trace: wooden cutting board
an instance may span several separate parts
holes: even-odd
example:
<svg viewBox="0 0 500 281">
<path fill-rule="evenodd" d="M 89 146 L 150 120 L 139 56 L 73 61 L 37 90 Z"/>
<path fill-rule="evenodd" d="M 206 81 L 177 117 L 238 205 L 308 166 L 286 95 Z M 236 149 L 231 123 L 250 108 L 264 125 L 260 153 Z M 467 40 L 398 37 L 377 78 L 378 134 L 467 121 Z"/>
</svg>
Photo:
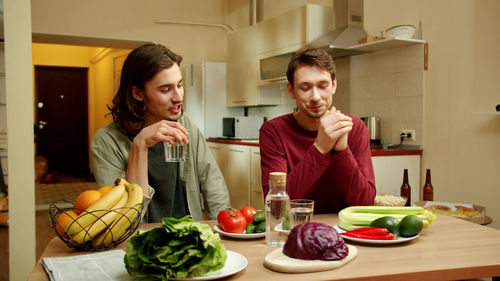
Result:
<svg viewBox="0 0 500 281">
<path fill-rule="evenodd" d="M 331 270 L 339 267 L 347 263 L 357 256 L 358 251 L 357 248 L 351 245 L 347 244 L 349 250 L 349 254 L 344 259 L 335 261 L 313 260 L 304 260 L 291 258 L 282 253 L 283 248 L 279 248 L 271 252 L 265 256 L 264 262 L 264 266 L 272 270 L 280 272 L 289 273 L 301 273 L 322 271 Z"/>
</svg>

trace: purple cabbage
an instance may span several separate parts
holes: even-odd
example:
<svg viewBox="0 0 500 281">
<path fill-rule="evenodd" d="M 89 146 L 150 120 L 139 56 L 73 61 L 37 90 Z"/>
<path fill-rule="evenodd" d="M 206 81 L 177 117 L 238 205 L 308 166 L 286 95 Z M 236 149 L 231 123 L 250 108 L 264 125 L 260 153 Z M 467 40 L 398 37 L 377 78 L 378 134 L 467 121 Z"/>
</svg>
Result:
<svg viewBox="0 0 500 281">
<path fill-rule="evenodd" d="M 297 226 L 292 229 L 284 246 L 283 251 L 284 254 L 292 258 L 307 260 L 338 260 L 342 259 L 348 255 L 348 248 L 344 241 L 336 230 L 332 227 L 323 223 L 308 222 Z"/>
</svg>

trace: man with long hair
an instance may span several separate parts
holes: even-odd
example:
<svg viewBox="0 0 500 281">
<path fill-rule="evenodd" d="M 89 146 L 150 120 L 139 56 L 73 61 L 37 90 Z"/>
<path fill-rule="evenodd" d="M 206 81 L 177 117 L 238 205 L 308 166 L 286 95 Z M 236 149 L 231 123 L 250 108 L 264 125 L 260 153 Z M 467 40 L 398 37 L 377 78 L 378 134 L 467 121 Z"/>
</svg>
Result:
<svg viewBox="0 0 500 281">
<path fill-rule="evenodd" d="M 206 210 L 209 218 L 215 219 L 220 210 L 230 207 L 230 203 L 227 188 L 219 168 L 213 157 L 201 132 L 182 109 L 184 93 L 180 68 L 182 57 L 160 44 L 147 44 L 132 51 L 126 58 L 122 70 L 119 88 L 109 108 L 113 117 L 113 122 L 98 130 L 92 140 L 91 148 L 92 168 L 99 186 L 112 185 L 117 178 L 123 178 L 142 187 L 147 200 L 151 198 L 147 211 L 147 221 L 152 222 L 159 222 L 162 217 L 180 217 L 189 214 L 196 220 L 203 219 L 202 205 Z M 187 151 L 186 160 L 179 162 L 165 162 L 164 141 L 175 146 L 175 141 L 186 146 Z"/>
</svg>

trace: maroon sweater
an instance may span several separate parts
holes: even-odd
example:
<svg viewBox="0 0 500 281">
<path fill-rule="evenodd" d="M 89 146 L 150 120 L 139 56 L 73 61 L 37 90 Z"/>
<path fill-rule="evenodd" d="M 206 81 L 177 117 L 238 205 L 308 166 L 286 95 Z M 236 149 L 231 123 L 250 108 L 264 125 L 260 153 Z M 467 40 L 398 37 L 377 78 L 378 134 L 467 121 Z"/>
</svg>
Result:
<svg viewBox="0 0 500 281">
<path fill-rule="evenodd" d="M 317 135 L 317 131 L 308 131 L 299 126 L 292 114 L 288 114 L 276 118 L 264 123 L 260 130 L 260 147 L 263 191 L 265 197 L 269 190 L 269 172 L 287 172 L 287 192 L 291 199 L 302 198 L 311 199 L 315 201 L 314 213 L 336 213 L 347 206 L 362 205 L 372 205 L 376 194 L 375 181 L 370 148 L 369 134 L 363 122 L 358 118 L 349 115 L 353 121 L 353 128 L 348 136 L 348 147 L 343 151 L 332 154 L 322 155 L 313 144 Z"/>
</svg>

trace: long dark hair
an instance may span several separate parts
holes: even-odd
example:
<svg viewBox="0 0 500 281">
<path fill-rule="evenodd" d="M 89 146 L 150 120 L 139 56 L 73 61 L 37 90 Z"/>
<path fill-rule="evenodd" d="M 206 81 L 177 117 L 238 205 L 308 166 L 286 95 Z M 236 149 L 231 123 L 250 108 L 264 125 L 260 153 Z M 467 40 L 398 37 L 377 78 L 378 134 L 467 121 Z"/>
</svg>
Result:
<svg viewBox="0 0 500 281">
<path fill-rule="evenodd" d="M 174 53 L 163 45 L 157 44 L 147 44 L 133 50 L 127 57 L 122 68 L 119 88 L 113 100 L 113 105 L 107 107 L 111 112 L 114 121 L 118 123 L 123 130 L 131 137 L 135 137 L 142 128 L 144 116 L 146 110 L 144 102 L 136 100 L 132 94 L 132 87 L 134 86 L 141 90 L 144 90 L 145 83 L 150 80 L 160 71 L 164 69 L 169 68 L 176 62 L 180 67 L 182 57 Z"/>
<path fill-rule="evenodd" d="M 330 73 L 332 81 L 335 79 L 335 63 L 332 57 L 323 49 L 310 48 L 297 51 L 290 60 L 287 71 L 287 79 L 290 83 L 293 88 L 294 86 L 294 74 L 297 68 L 304 65 L 311 66 L 318 66 L 324 69 Z"/>
</svg>

